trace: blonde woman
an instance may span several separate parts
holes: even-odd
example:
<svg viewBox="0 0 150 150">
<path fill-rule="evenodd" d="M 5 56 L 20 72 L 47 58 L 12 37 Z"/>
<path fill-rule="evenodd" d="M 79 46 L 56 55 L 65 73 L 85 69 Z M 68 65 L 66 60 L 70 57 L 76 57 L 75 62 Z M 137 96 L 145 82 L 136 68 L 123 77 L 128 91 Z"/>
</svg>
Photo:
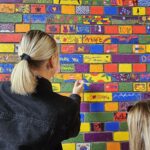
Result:
<svg viewBox="0 0 150 150">
<path fill-rule="evenodd" d="M 149 150 L 150 148 L 150 101 L 141 101 L 137 103 L 132 107 L 130 107 L 130 108 L 127 119 L 129 131 L 130 141 L 129 139 L 130 146 L 130 150 Z"/>
<path fill-rule="evenodd" d="M 80 99 L 81 99 L 79 95 L 82 90 L 83 83 L 79 81 L 76 81 L 71 96 L 69 97 L 62 96 L 54 92 L 53 92 L 51 83 L 49 80 L 54 76 L 57 71 L 59 67 L 58 51 L 56 43 L 54 39 L 50 36 L 44 32 L 36 30 L 31 30 L 24 35 L 20 44 L 18 55 L 20 56 L 21 60 L 15 67 L 11 75 L 11 81 L 1 83 L 0 86 L 0 150 L 62 150 L 61 142 L 64 140 L 77 135 L 79 131 L 80 127 L 80 118 L 79 114 L 80 108 Z"/>
</svg>

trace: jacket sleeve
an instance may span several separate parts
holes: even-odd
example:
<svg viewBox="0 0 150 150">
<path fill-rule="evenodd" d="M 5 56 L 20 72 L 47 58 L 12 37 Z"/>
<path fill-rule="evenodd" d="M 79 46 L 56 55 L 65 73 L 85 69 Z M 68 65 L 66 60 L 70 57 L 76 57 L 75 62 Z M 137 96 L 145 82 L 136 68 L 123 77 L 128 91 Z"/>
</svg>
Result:
<svg viewBox="0 0 150 150">
<path fill-rule="evenodd" d="M 67 96 L 67 100 L 65 102 L 64 109 L 64 113 L 60 114 L 59 121 L 60 122 L 62 122 L 59 125 L 60 134 L 59 134 L 61 139 L 60 139 L 61 141 L 67 139 L 71 137 L 73 137 L 77 136 L 80 130 L 80 123 L 81 125 L 80 118 L 80 106 L 81 98 L 80 96 L 76 94 L 72 94 L 69 98 Z"/>
</svg>

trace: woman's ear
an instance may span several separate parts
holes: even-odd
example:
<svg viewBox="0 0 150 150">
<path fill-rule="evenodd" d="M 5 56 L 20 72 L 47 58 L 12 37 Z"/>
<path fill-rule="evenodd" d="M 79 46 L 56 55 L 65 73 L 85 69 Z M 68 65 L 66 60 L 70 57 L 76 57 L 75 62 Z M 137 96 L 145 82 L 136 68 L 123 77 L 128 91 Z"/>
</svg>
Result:
<svg viewBox="0 0 150 150">
<path fill-rule="evenodd" d="M 53 63 L 52 58 L 53 57 L 49 58 L 48 63 L 47 61 L 46 67 L 48 70 L 53 68 Z"/>
</svg>

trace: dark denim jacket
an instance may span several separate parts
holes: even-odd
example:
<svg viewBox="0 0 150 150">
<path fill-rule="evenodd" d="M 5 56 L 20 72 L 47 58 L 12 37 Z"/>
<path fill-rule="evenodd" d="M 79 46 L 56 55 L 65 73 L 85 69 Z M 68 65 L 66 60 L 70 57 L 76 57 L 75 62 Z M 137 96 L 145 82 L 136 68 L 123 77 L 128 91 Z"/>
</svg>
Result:
<svg viewBox="0 0 150 150">
<path fill-rule="evenodd" d="M 61 142 L 66 139 L 76 136 L 79 132 L 80 126 L 80 114 L 79 116 L 80 108 L 80 96 L 73 94 L 69 97 L 62 96 L 52 91 L 52 87 L 50 82 L 44 78 L 37 78 L 38 82 L 37 88 L 35 93 L 27 96 L 24 96 L 16 94 L 12 94 L 10 90 L 10 82 L 4 82 L 0 84 L 0 150 L 62 150 Z"/>
</svg>

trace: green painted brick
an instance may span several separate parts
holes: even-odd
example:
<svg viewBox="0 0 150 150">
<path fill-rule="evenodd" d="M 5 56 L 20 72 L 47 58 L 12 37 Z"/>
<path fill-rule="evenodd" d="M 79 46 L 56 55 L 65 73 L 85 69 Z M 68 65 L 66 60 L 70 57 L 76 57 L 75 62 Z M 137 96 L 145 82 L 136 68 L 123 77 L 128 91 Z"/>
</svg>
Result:
<svg viewBox="0 0 150 150">
<path fill-rule="evenodd" d="M 147 72 L 150 72 L 150 64 L 147 64 Z"/>
<path fill-rule="evenodd" d="M 45 31 L 45 24 L 31 24 L 31 30 L 38 30 Z"/>
<path fill-rule="evenodd" d="M 72 91 L 74 84 L 75 83 L 62 83 L 61 86 L 61 92 L 72 92 Z"/>
<path fill-rule="evenodd" d="M 120 82 L 119 85 L 119 91 L 132 91 L 133 89 L 132 83 L 130 83 Z"/>
<path fill-rule="evenodd" d="M 127 122 L 121 122 L 120 125 L 120 131 L 128 131 L 128 129 Z"/>
<path fill-rule="evenodd" d="M 113 113 L 107 112 L 103 113 L 85 113 L 85 119 L 84 117 L 85 121 L 86 122 L 102 122 L 113 121 L 113 115 L 114 117 Z"/>
<path fill-rule="evenodd" d="M 128 44 L 120 44 L 119 47 L 119 51 L 118 49 L 119 53 L 132 53 L 132 45 Z"/>
<path fill-rule="evenodd" d="M 91 150 L 106 150 L 106 143 L 92 143 L 91 146 Z"/>
<path fill-rule="evenodd" d="M 0 14 L 0 21 L 1 23 L 5 22 L 14 23 L 18 23 L 22 22 L 22 15 L 20 14 Z"/>
<path fill-rule="evenodd" d="M 23 0 L 23 3 L 52 3 L 52 0 Z"/>
<path fill-rule="evenodd" d="M 75 72 L 75 68 L 74 64 L 61 64 L 60 68 L 61 72 Z"/>
<path fill-rule="evenodd" d="M 149 44 L 150 42 L 150 35 L 139 35 L 139 44 Z"/>
<path fill-rule="evenodd" d="M 77 137 L 68 139 L 68 140 L 63 141 L 63 143 L 77 143 L 84 142 L 83 134 L 80 133 Z"/>
</svg>

